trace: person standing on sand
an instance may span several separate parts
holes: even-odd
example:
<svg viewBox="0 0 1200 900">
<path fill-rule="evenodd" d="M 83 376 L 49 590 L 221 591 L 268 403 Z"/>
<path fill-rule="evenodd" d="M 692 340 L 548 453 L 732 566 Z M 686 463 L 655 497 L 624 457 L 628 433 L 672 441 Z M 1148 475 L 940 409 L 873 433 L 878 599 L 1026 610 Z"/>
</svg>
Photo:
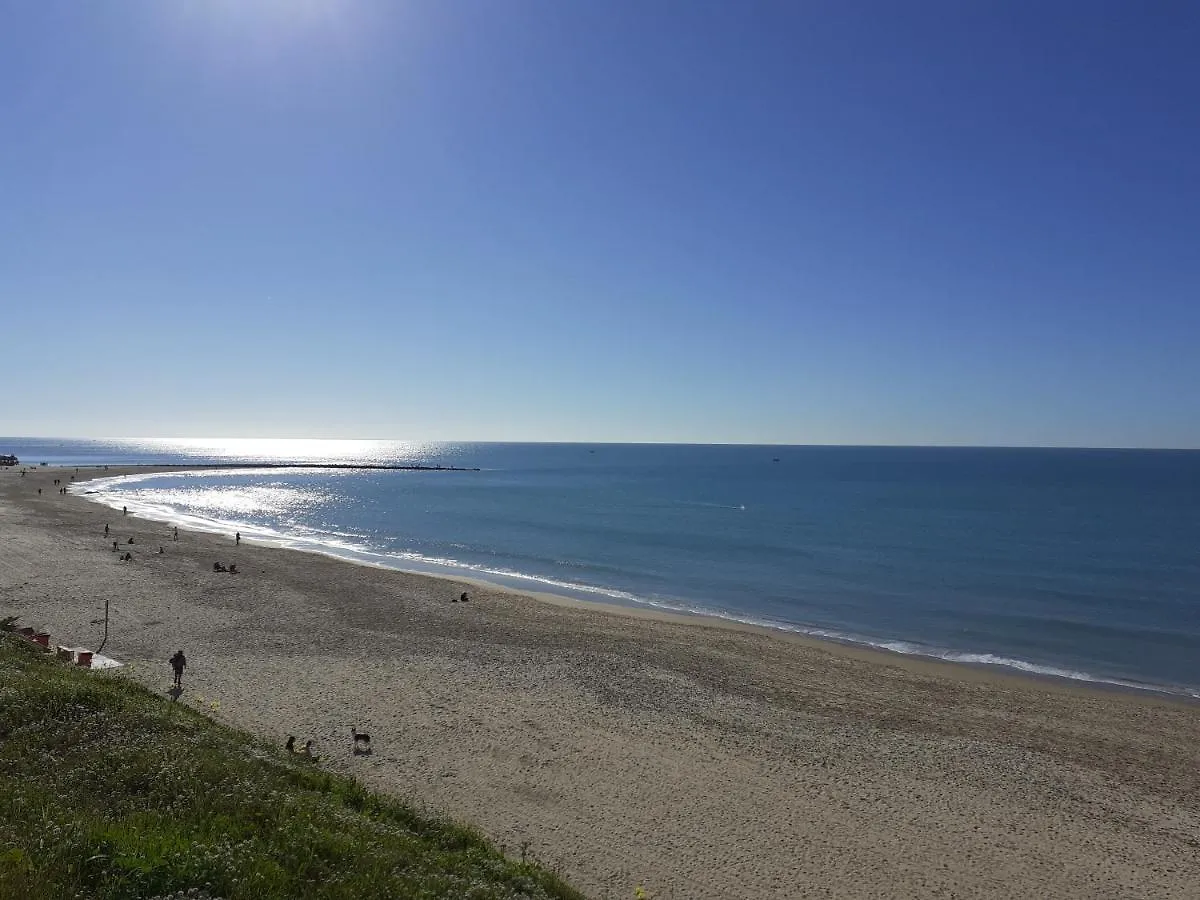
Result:
<svg viewBox="0 0 1200 900">
<path fill-rule="evenodd" d="M 173 539 L 174 541 L 178 541 L 178 528 L 179 527 L 175 526 L 173 532 Z"/>
<path fill-rule="evenodd" d="M 240 531 L 235 533 L 235 545 L 240 545 Z"/>
<path fill-rule="evenodd" d="M 123 515 L 127 515 L 128 512 L 127 507 L 128 506 L 123 506 Z"/>
<path fill-rule="evenodd" d="M 109 526 L 107 523 L 104 528 L 104 533 L 106 537 L 109 535 L 109 530 L 110 532 Z"/>
<path fill-rule="evenodd" d="M 186 658 L 182 650 L 178 650 L 169 661 L 174 673 L 174 687 L 178 688 L 181 687 L 181 681 L 184 670 L 187 664 Z"/>
</svg>

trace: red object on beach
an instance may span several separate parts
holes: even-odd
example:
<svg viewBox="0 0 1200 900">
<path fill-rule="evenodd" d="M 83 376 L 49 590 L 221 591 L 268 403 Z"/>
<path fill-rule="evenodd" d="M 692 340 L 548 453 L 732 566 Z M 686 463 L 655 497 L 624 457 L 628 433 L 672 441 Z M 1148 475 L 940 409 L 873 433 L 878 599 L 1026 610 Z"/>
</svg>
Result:
<svg viewBox="0 0 1200 900">
<path fill-rule="evenodd" d="M 50 635 L 47 633 L 41 632 L 43 633 L 37 633 L 32 636 L 32 641 L 49 650 L 49 643 Z"/>
<path fill-rule="evenodd" d="M 76 661 L 77 665 L 90 668 L 92 663 L 93 652 L 88 650 L 78 650 L 76 654 Z"/>
</svg>

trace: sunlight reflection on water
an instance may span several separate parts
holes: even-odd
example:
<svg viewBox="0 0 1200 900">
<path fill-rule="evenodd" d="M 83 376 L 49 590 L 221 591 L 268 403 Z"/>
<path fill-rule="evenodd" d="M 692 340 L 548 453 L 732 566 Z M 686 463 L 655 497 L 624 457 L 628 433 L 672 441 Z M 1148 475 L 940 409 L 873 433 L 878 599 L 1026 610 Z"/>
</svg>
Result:
<svg viewBox="0 0 1200 900">
<path fill-rule="evenodd" d="M 147 450 L 155 449 L 163 453 L 243 461 L 291 462 L 343 462 L 416 464 L 446 452 L 447 444 L 417 441 L 257 438 L 190 438 L 186 439 L 164 438 L 139 441 Z"/>
<path fill-rule="evenodd" d="M 208 488 L 147 489 L 128 492 L 129 498 L 186 509 L 191 513 L 216 516 L 233 514 L 244 515 L 287 516 L 306 508 L 317 506 L 330 500 L 335 495 L 311 489 L 301 489 L 280 485 L 227 485 Z"/>
</svg>

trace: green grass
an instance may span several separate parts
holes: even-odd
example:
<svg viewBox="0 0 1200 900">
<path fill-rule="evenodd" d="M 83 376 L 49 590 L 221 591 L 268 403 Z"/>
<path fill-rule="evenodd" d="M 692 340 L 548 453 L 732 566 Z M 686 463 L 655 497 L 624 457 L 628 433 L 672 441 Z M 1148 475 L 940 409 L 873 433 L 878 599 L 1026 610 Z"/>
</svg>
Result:
<svg viewBox="0 0 1200 900">
<path fill-rule="evenodd" d="M 20 639 L 0 635 L 0 898 L 98 898 L 212 897 L 227 900 L 282 898 L 546 898 L 582 900 L 582 896 L 536 864 L 507 859 L 469 828 L 433 818 L 400 803 L 369 792 L 355 781 L 328 773 L 120 678 L 65 666 Z"/>
</svg>

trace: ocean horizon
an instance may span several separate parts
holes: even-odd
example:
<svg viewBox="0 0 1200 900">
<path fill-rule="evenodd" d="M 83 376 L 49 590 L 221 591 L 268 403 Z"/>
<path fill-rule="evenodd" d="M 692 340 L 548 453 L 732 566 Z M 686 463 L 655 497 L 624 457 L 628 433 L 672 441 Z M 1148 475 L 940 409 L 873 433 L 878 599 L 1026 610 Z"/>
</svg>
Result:
<svg viewBox="0 0 1200 900">
<path fill-rule="evenodd" d="M 72 487 L 96 501 L 189 529 L 241 532 L 244 538 L 429 574 L 474 578 L 506 587 L 735 621 L 908 654 L 1200 698 L 1200 450 L 740 445 L 455 443 L 386 441 L 0 438 L 0 453 L 15 453 L 25 465 L 222 465 L 223 469 L 95 479 Z M 274 463 L 446 466 L 479 471 L 261 468 Z"/>
</svg>

